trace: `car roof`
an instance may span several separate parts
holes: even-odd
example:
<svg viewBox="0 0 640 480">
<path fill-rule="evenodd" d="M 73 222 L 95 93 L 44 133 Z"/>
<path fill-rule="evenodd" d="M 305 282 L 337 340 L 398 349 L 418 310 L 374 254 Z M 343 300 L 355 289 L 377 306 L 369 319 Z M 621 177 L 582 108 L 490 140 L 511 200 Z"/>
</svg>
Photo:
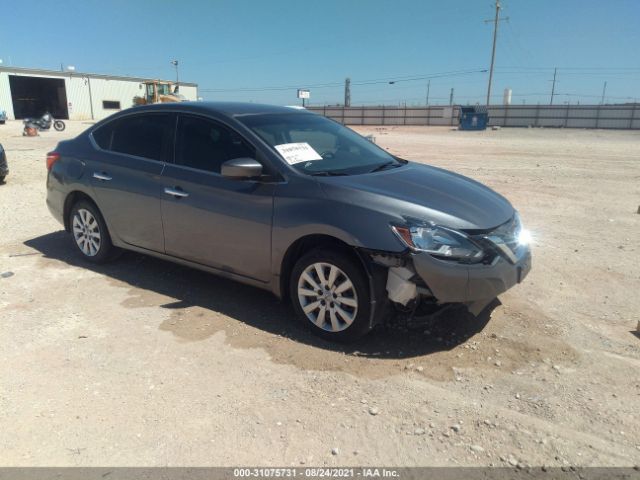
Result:
<svg viewBox="0 0 640 480">
<path fill-rule="evenodd" d="M 159 109 L 163 110 L 190 111 L 200 113 L 216 113 L 232 117 L 239 116 L 265 114 L 307 113 L 313 114 L 305 110 L 296 109 L 289 107 L 253 103 L 239 102 L 217 102 L 189 101 L 187 102 L 179 102 L 163 103 L 134 107 L 128 111 L 134 110 L 139 112 L 146 111 L 153 111 Z"/>
</svg>

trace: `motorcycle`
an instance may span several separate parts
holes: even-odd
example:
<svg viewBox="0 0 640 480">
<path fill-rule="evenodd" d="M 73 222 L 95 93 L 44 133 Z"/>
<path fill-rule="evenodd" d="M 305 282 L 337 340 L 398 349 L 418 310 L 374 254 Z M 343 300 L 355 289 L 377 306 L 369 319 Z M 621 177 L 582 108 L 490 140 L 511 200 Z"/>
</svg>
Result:
<svg viewBox="0 0 640 480">
<path fill-rule="evenodd" d="M 23 120 L 24 128 L 23 135 L 31 136 L 37 133 L 37 131 L 46 131 L 50 129 L 52 125 L 56 131 L 63 131 L 66 127 L 65 123 L 61 120 L 55 120 L 49 112 L 46 112 L 41 118 L 26 118 Z"/>
</svg>

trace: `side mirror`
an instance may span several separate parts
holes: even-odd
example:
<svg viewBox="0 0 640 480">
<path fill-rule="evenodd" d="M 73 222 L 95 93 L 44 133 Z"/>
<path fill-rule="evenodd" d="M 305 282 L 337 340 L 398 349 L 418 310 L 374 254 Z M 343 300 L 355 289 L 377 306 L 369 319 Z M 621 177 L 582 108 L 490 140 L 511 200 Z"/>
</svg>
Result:
<svg viewBox="0 0 640 480">
<path fill-rule="evenodd" d="M 246 179 L 258 177 L 262 175 L 263 167 L 259 162 L 251 158 L 236 158 L 223 163 L 221 167 L 221 173 L 223 177 L 234 179 Z"/>
</svg>

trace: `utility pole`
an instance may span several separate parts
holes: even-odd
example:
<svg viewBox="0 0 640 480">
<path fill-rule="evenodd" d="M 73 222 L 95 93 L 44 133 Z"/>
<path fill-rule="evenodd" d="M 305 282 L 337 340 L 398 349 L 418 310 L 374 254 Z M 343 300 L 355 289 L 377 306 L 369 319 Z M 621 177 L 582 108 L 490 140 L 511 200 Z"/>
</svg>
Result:
<svg viewBox="0 0 640 480">
<path fill-rule="evenodd" d="M 427 86 L 426 101 L 426 106 L 430 105 L 429 104 L 430 85 L 430 80 L 429 78 Z"/>
<path fill-rule="evenodd" d="M 350 78 L 346 78 L 345 80 L 344 101 L 344 106 L 346 107 L 350 107 L 351 105 L 351 101 L 350 82 Z"/>
<path fill-rule="evenodd" d="M 605 98 L 607 83 L 607 81 L 605 81 L 603 87 L 601 102 L 601 104 L 602 106 L 605 102 Z"/>
<path fill-rule="evenodd" d="M 500 0 L 496 0 L 495 9 L 496 7 L 495 17 L 493 21 L 494 26 L 493 39 L 492 53 L 491 58 L 491 62 L 489 74 L 489 78 L 486 104 L 489 105 L 490 101 L 492 85 L 493 74 L 495 61 L 495 56 L 497 39 L 498 27 L 499 22 L 503 20 L 507 22 L 509 18 L 500 19 L 500 8 L 501 10 Z M 491 20 L 486 20 L 485 23 L 491 22 Z"/>
<path fill-rule="evenodd" d="M 550 105 L 553 105 L 553 101 L 555 93 L 556 78 L 557 72 L 557 68 L 554 68 L 554 75 L 553 79 L 551 96 L 550 101 Z"/>
<path fill-rule="evenodd" d="M 454 93 L 454 89 L 452 86 L 450 93 L 449 105 L 451 106 L 453 105 Z"/>
<path fill-rule="evenodd" d="M 171 64 L 175 67 L 176 73 L 176 88 L 179 84 L 179 70 L 178 72 L 179 61 L 176 59 L 175 59 L 171 61 Z"/>
<path fill-rule="evenodd" d="M 92 93 L 90 79 L 90 77 L 86 76 L 85 81 L 88 87 L 89 100 L 90 104 L 91 119 L 94 120 L 94 111 Z"/>
</svg>

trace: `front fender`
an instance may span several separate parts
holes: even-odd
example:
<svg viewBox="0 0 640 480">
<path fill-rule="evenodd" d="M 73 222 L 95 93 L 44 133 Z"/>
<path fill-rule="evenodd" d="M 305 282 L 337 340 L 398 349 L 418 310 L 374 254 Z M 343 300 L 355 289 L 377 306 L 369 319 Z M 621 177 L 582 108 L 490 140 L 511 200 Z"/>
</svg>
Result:
<svg viewBox="0 0 640 480">
<path fill-rule="evenodd" d="M 395 218 L 385 213 L 370 209 L 365 206 L 352 204 L 327 198 L 315 182 L 304 182 L 308 185 L 297 186 L 290 184 L 279 185 L 275 192 L 272 231 L 272 268 L 275 275 L 279 274 L 282 261 L 287 250 L 296 240 L 309 235 L 325 235 L 333 237 L 353 247 L 392 252 L 403 252 L 405 248 L 389 227 L 391 223 L 401 221 L 401 217 Z"/>
</svg>

